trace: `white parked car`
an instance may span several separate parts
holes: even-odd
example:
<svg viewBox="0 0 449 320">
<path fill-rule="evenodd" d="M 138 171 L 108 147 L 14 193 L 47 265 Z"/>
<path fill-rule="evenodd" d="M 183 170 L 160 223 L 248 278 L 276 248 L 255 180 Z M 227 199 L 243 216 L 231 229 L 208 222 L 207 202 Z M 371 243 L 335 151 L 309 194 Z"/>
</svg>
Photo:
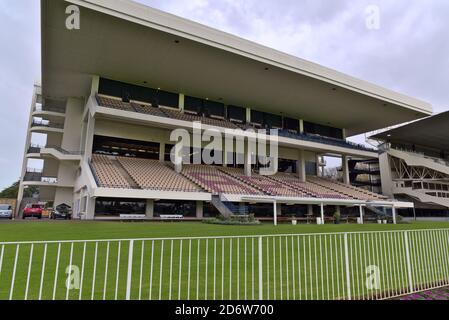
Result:
<svg viewBox="0 0 449 320">
<path fill-rule="evenodd" d="M 12 206 L 10 205 L 4 204 L 0 204 L 0 218 L 3 218 L 12 219 L 13 215 L 13 213 Z"/>
</svg>

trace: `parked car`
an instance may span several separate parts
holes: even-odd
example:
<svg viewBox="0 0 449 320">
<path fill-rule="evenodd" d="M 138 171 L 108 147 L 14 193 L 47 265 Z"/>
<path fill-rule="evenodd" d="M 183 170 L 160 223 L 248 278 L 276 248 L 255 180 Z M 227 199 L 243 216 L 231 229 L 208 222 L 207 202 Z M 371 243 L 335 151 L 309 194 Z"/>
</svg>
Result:
<svg viewBox="0 0 449 320">
<path fill-rule="evenodd" d="M 37 204 L 27 204 L 23 211 L 23 213 L 22 218 L 24 219 L 32 217 L 37 217 L 38 219 L 42 219 L 42 217 L 43 205 Z"/>
<path fill-rule="evenodd" d="M 13 210 L 11 205 L 5 204 L 0 204 L 0 218 L 4 218 L 11 219 L 13 218 Z"/>
<path fill-rule="evenodd" d="M 71 207 L 66 204 L 62 204 L 57 206 L 52 211 L 50 215 L 50 219 L 55 219 L 53 220 L 60 219 L 70 220 L 72 215 Z"/>
</svg>

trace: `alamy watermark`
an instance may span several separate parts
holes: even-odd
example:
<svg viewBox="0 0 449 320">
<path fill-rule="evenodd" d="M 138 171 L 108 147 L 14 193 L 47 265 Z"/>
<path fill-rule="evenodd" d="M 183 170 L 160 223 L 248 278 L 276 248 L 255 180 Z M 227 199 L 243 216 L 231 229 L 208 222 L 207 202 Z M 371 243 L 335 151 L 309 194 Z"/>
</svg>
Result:
<svg viewBox="0 0 449 320">
<path fill-rule="evenodd" d="M 176 129 L 171 132 L 170 136 L 170 140 L 176 142 L 175 146 L 172 148 L 170 156 L 172 163 L 176 166 L 187 164 L 226 165 L 251 165 L 260 164 L 259 174 L 264 175 L 272 175 L 276 173 L 278 169 L 278 129 L 272 129 L 268 130 L 264 129 L 253 130 L 255 129 L 226 129 L 222 130 L 216 129 L 203 129 L 201 122 L 192 122 L 192 133 L 186 129 Z"/>
<path fill-rule="evenodd" d="M 378 266 L 374 265 L 369 265 L 371 266 L 366 267 L 366 282 L 365 282 L 367 290 L 376 290 L 380 289 L 380 282 L 381 284 L 380 277 L 380 269 Z"/>
<path fill-rule="evenodd" d="M 65 25 L 68 30 L 80 30 L 81 24 L 80 14 L 80 10 L 78 6 L 74 5 L 70 5 L 66 7 L 66 11 L 65 12 L 67 16 L 65 21 Z"/>
<path fill-rule="evenodd" d="M 365 25 L 367 29 L 372 30 L 379 30 L 381 26 L 381 21 L 380 10 L 379 6 L 375 5 L 370 5 L 365 8 Z"/>
</svg>

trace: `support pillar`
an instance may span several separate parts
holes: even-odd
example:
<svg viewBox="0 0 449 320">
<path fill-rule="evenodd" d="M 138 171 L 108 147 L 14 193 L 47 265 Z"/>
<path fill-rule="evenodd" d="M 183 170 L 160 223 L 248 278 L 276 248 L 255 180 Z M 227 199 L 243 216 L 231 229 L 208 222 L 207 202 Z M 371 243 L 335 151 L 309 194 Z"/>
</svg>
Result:
<svg viewBox="0 0 449 320">
<path fill-rule="evenodd" d="M 95 205 L 96 199 L 93 197 L 87 197 L 86 200 L 86 206 L 85 219 L 88 220 L 94 220 L 95 216 Z"/>
<path fill-rule="evenodd" d="M 146 204 L 146 209 L 145 216 L 146 214 L 146 219 L 152 220 L 154 217 L 154 200 L 152 199 L 147 199 Z"/>
<path fill-rule="evenodd" d="M 91 158 L 92 152 L 94 135 L 95 125 L 95 120 L 96 119 L 91 116 L 90 112 L 88 112 L 88 116 L 86 134 L 86 138 L 84 150 L 84 156 L 87 161 Z"/>
<path fill-rule="evenodd" d="M 182 112 L 184 112 L 184 108 L 185 102 L 184 104 L 185 98 L 184 94 L 179 94 L 179 101 L 178 103 L 180 112 L 184 113 Z"/>
<path fill-rule="evenodd" d="M 343 180 L 345 184 L 350 185 L 349 171 L 348 164 L 348 156 L 344 155 L 342 157 L 342 162 L 343 176 Z"/>
<path fill-rule="evenodd" d="M 298 154 L 297 169 L 299 177 L 301 181 L 302 182 L 306 182 L 306 164 L 305 159 L 304 150 L 299 150 Z"/>
<path fill-rule="evenodd" d="M 361 204 L 359 207 L 360 220 L 360 224 L 364 224 L 364 208 Z"/>
<path fill-rule="evenodd" d="M 252 172 L 252 152 L 254 152 L 250 138 L 246 138 L 245 151 L 244 157 L 245 161 L 244 166 L 244 171 L 246 176 L 250 177 Z"/>
<path fill-rule="evenodd" d="M 277 226 L 278 222 L 277 224 L 277 205 L 276 201 L 273 202 L 274 218 L 274 226 Z"/>
<path fill-rule="evenodd" d="M 176 145 L 175 143 L 175 165 L 174 163 L 175 170 L 177 173 L 181 173 L 182 169 L 183 159 L 182 153 L 183 151 L 183 147 L 181 144 L 177 143 Z"/>
<path fill-rule="evenodd" d="M 393 205 L 392 207 L 392 212 L 393 220 L 393 224 L 397 225 L 395 224 L 397 224 L 396 215 L 396 209 Z"/>
<path fill-rule="evenodd" d="M 160 162 L 164 162 L 165 160 L 165 143 L 160 143 L 159 154 L 159 160 Z"/>
<path fill-rule="evenodd" d="M 322 202 L 320 205 L 321 220 L 321 224 L 324 224 L 324 205 Z"/>
<path fill-rule="evenodd" d="M 302 135 L 304 132 L 304 122 L 301 118 L 299 121 L 299 131 Z"/>
<path fill-rule="evenodd" d="M 204 212 L 203 208 L 204 206 L 203 201 L 197 201 L 196 204 L 196 218 L 201 219 L 203 219 L 204 213 L 202 212 Z"/>
<path fill-rule="evenodd" d="M 315 159 L 316 163 L 316 174 L 319 178 L 321 175 L 321 165 L 320 167 L 321 160 L 321 155 L 317 154 L 316 155 L 316 161 Z"/>
</svg>

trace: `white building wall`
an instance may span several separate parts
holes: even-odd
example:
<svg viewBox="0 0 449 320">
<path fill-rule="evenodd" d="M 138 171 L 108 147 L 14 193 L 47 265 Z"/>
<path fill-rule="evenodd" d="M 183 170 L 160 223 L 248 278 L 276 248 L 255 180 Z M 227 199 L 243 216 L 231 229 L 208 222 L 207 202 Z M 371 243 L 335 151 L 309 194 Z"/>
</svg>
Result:
<svg viewBox="0 0 449 320">
<path fill-rule="evenodd" d="M 81 99 L 70 98 L 67 100 L 66 111 L 66 118 L 64 126 L 64 132 L 61 145 L 62 148 L 69 151 L 80 151 L 81 137 L 81 132 L 82 118 L 85 102 Z"/>
<path fill-rule="evenodd" d="M 64 188 L 58 187 L 56 190 L 54 204 L 55 207 L 59 205 L 64 203 L 72 207 L 73 209 L 74 199 L 73 188 Z"/>
</svg>

